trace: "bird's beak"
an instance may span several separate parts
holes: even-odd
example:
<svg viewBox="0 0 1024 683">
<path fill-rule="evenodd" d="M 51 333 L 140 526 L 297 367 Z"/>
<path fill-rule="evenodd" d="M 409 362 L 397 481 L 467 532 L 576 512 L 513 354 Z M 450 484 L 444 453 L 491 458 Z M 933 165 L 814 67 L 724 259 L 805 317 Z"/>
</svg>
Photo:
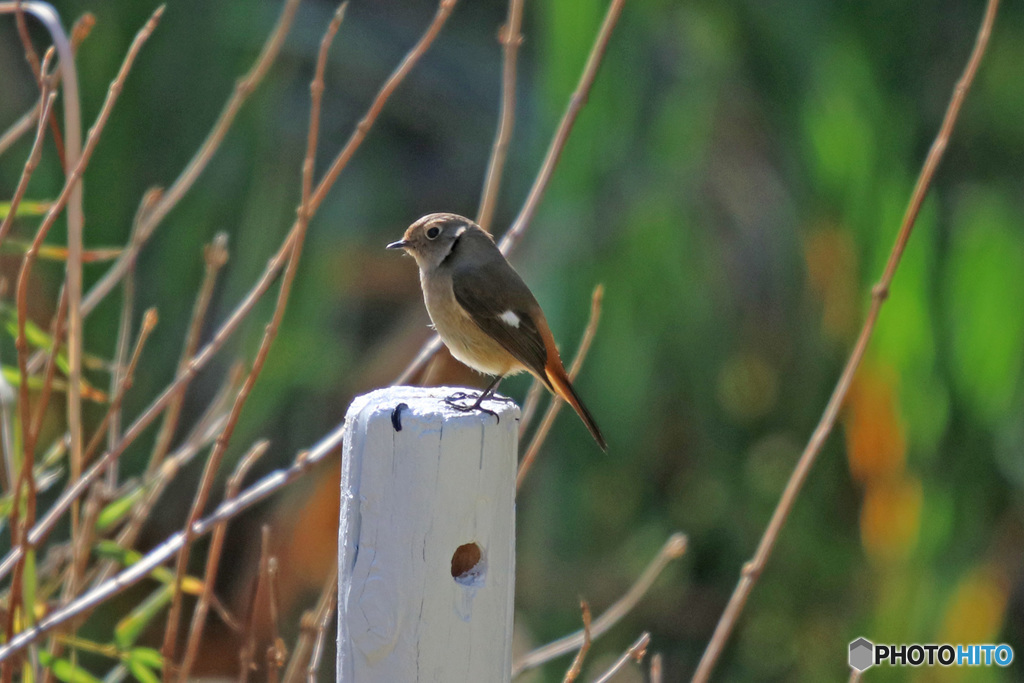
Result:
<svg viewBox="0 0 1024 683">
<path fill-rule="evenodd" d="M 409 242 L 405 240 L 400 240 L 391 243 L 386 246 L 387 249 L 403 249 L 408 246 Z"/>
</svg>

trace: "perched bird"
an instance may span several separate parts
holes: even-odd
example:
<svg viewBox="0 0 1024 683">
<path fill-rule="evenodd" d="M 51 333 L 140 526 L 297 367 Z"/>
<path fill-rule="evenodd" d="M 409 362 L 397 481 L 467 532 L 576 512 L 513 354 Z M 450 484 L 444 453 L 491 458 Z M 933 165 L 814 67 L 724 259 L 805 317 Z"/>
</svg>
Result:
<svg viewBox="0 0 1024 683">
<path fill-rule="evenodd" d="M 531 291 L 504 257 L 489 234 L 468 218 L 448 213 L 435 213 L 423 217 L 410 226 L 402 239 L 387 245 L 387 249 L 402 249 L 414 257 L 419 268 L 421 285 L 427 310 L 437 332 L 454 357 L 475 370 L 496 377 L 469 409 L 482 410 L 481 403 L 492 394 L 503 377 L 527 370 L 574 408 L 600 447 L 607 451 L 607 444 L 593 418 L 576 393 L 565 370 L 543 312 Z"/>
</svg>

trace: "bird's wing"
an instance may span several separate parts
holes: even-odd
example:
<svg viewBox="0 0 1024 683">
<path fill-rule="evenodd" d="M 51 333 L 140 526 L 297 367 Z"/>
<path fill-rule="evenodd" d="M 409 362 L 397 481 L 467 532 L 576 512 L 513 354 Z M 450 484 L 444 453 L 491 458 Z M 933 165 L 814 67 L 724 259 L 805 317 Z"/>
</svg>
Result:
<svg viewBox="0 0 1024 683">
<path fill-rule="evenodd" d="M 488 261 L 486 268 L 479 267 L 459 269 L 453 272 L 452 277 L 454 294 L 457 301 L 481 329 L 536 375 L 547 382 L 544 369 L 549 355 L 544 340 L 550 333 L 542 312 L 531 292 L 511 266 L 503 261 Z"/>
</svg>

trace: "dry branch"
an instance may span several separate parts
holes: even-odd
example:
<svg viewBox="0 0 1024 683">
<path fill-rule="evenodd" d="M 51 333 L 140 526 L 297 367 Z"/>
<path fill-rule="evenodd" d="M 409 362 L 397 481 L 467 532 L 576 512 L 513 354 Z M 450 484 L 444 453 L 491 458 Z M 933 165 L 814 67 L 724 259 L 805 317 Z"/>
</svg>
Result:
<svg viewBox="0 0 1024 683">
<path fill-rule="evenodd" d="M 580 604 L 581 608 L 583 625 L 583 642 L 574 659 L 569 669 L 563 679 L 563 683 L 574 683 L 579 676 L 582 670 L 582 666 L 586 656 L 589 651 L 592 640 L 591 631 L 591 612 L 588 603 L 582 599 Z"/>
<path fill-rule="evenodd" d="M 674 533 L 666 542 L 629 591 L 593 622 L 590 631 L 591 638 L 596 639 L 605 633 L 634 608 L 639 601 L 646 593 L 668 563 L 684 555 L 687 544 L 687 537 L 681 533 Z M 586 639 L 586 633 L 581 630 L 532 651 L 514 663 L 512 673 L 514 677 L 525 671 L 581 648 Z"/>
<path fill-rule="evenodd" d="M 647 647 L 650 641 L 650 635 L 644 632 L 623 654 L 613 665 L 609 670 L 599 677 L 592 683 L 609 683 L 617 673 L 632 661 L 638 663 L 642 662 L 644 655 L 645 657 Z"/>
<path fill-rule="evenodd" d="M 217 233 L 212 242 L 204 250 L 204 276 L 193 309 L 184 345 L 177 368 L 177 374 L 181 374 L 196 351 L 207 310 L 211 301 L 218 274 L 228 260 L 227 233 Z M 168 451 L 175 432 L 184 398 L 183 394 L 179 393 L 172 400 L 165 413 L 147 469 L 147 474 L 152 474 L 162 463 Z"/>
<path fill-rule="evenodd" d="M 516 72 L 518 49 L 522 42 L 521 28 L 524 0 L 509 0 L 507 21 L 500 31 L 500 41 L 503 46 L 503 70 L 500 115 L 482 192 L 481 200 L 476 221 L 481 228 L 489 232 L 500 189 L 501 180 L 514 127 L 516 102 Z"/>
<path fill-rule="evenodd" d="M 961 108 L 986 48 L 998 7 L 998 0 L 989 0 L 972 53 L 961 77 L 957 82 L 940 128 L 922 167 L 881 278 L 872 289 L 871 305 L 856 342 L 817 426 L 795 467 L 752 559 L 744 565 L 740 578 L 718 623 L 692 680 L 700 682 L 708 680 L 720 655 L 753 588 L 764 569 L 799 493 L 821 449 L 831 432 L 871 337 L 882 305 L 887 297 L 891 283 L 938 165 L 944 153 Z"/>
<path fill-rule="evenodd" d="M 198 654 L 207 615 L 213 596 L 213 589 L 216 582 L 219 565 L 227 530 L 227 520 L 216 525 L 207 555 L 202 592 L 193 614 L 184 658 L 178 679 L 183 683 L 187 682 L 189 674 Z M 229 500 L 237 497 L 245 477 L 251 468 L 266 451 L 270 444 L 266 440 L 255 443 L 239 462 L 225 489 L 225 499 Z"/>
</svg>

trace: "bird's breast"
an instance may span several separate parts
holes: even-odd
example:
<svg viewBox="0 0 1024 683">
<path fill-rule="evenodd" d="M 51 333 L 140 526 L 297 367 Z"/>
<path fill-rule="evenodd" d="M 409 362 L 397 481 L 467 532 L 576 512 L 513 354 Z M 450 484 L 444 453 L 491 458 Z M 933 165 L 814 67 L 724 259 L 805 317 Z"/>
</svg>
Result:
<svg viewBox="0 0 1024 683">
<path fill-rule="evenodd" d="M 497 342 L 484 332 L 455 298 L 450 276 L 437 274 L 428 277 L 421 272 L 421 284 L 428 313 L 435 328 L 442 340 L 456 359 L 481 373 L 492 375 L 502 375 L 514 374 L 526 369 Z"/>
</svg>

